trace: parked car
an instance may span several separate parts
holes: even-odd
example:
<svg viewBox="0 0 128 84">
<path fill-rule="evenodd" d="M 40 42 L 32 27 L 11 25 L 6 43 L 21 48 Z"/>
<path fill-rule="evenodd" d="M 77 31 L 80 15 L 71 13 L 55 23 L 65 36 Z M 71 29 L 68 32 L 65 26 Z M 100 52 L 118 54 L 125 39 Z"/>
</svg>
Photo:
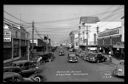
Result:
<svg viewBox="0 0 128 84">
<path fill-rule="evenodd" d="M 16 61 L 12 63 L 12 66 L 19 67 L 20 67 L 21 71 L 20 73 L 23 77 L 27 78 L 31 78 L 39 82 L 43 81 L 43 76 L 42 76 L 39 74 L 43 71 L 40 69 L 38 68 L 40 67 L 38 67 L 36 62 L 25 60 L 18 60 L 20 61 Z"/>
<path fill-rule="evenodd" d="M 68 55 L 68 62 L 73 63 L 79 62 L 78 61 L 78 60 L 77 56 L 73 53 L 72 53 Z"/>
<path fill-rule="evenodd" d="M 14 72 L 4 72 L 3 75 L 3 82 L 19 82 L 24 81 L 23 77 L 19 74 Z"/>
<path fill-rule="evenodd" d="M 121 60 L 119 63 L 119 65 L 118 63 L 113 71 L 113 75 L 119 77 L 124 77 L 124 60 Z"/>
<path fill-rule="evenodd" d="M 86 54 L 88 55 L 83 59 L 87 61 L 96 63 L 105 62 L 107 59 L 105 56 L 99 53 L 88 53 L 90 54 Z"/>
<path fill-rule="evenodd" d="M 22 76 L 22 71 L 20 67 L 10 66 L 8 67 L 4 67 L 3 72 L 4 70 L 3 74 L 4 72 L 3 77 L 3 82 L 39 82 L 37 81 L 33 78 L 28 78 L 30 77 L 27 78 Z"/>
<path fill-rule="evenodd" d="M 84 51 L 83 50 L 80 54 L 79 52 L 79 57 L 82 59 L 86 58 L 84 57 L 87 56 L 88 52 Z"/>
<path fill-rule="evenodd" d="M 59 52 L 59 56 L 64 56 L 64 51 L 62 50 Z"/>
<path fill-rule="evenodd" d="M 49 62 L 54 60 L 55 58 L 54 54 L 52 53 L 48 53 L 43 55 L 43 59 L 45 62 Z"/>
<path fill-rule="evenodd" d="M 69 51 L 72 52 L 73 52 L 73 48 L 70 48 Z"/>
</svg>

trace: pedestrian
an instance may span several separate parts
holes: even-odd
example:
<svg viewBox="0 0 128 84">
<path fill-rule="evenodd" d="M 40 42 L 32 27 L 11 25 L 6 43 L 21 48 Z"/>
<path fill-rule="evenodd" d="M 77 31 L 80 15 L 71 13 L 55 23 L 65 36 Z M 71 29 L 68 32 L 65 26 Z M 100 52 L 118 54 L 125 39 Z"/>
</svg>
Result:
<svg viewBox="0 0 128 84">
<path fill-rule="evenodd" d="M 42 58 L 42 56 L 40 56 L 37 60 L 38 67 L 40 65 Z"/>
<path fill-rule="evenodd" d="M 112 55 L 111 57 L 112 53 L 113 52 L 109 51 L 109 56 L 108 54 L 109 58 L 109 62 L 112 62 Z"/>
</svg>

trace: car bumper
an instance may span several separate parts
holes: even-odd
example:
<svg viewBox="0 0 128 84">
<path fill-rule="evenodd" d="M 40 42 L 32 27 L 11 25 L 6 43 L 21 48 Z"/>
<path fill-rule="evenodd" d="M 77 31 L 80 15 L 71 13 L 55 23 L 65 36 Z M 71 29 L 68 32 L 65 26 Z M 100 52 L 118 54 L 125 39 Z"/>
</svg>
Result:
<svg viewBox="0 0 128 84">
<path fill-rule="evenodd" d="M 75 63 L 79 61 L 76 60 L 70 60 L 67 62 Z"/>
<path fill-rule="evenodd" d="M 118 76 L 124 76 L 124 72 L 123 71 L 119 71 L 115 70 L 113 71 L 113 75 Z"/>
</svg>

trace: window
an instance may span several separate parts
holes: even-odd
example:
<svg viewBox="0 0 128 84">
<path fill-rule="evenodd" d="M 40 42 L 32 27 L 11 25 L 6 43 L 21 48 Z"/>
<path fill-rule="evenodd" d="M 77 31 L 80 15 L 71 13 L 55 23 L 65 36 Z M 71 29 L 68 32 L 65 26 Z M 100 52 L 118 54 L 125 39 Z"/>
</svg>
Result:
<svg viewBox="0 0 128 84">
<path fill-rule="evenodd" d="M 12 55 L 11 48 L 4 48 L 3 51 L 4 56 L 4 60 L 7 60 L 12 58 Z"/>
</svg>

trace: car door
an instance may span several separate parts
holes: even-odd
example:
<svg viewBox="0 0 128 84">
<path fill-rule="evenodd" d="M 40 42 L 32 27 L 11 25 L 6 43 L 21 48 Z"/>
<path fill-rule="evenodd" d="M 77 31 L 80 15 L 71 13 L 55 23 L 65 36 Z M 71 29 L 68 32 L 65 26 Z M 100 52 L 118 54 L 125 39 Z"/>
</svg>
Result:
<svg viewBox="0 0 128 84">
<path fill-rule="evenodd" d="M 35 73 L 35 70 L 34 69 L 30 67 L 30 63 L 28 62 L 24 64 L 24 70 L 22 70 L 22 74 L 24 77 L 28 77 Z"/>
</svg>

